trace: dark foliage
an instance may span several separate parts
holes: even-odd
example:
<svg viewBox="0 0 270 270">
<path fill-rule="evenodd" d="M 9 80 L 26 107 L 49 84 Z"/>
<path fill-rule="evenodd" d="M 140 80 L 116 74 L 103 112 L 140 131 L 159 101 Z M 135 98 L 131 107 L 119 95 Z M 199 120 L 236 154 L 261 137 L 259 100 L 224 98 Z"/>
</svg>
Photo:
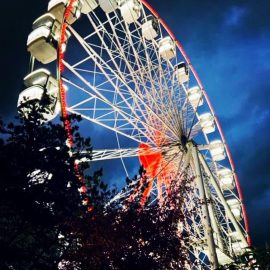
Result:
<svg viewBox="0 0 270 270">
<path fill-rule="evenodd" d="M 69 150 L 66 145 L 66 137 L 64 128 L 60 125 L 50 123 L 45 125 L 42 117 L 44 110 L 35 104 L 29 104 L 31 113 L 25 118 L 17 119 L 18 124 L 12 124 L 5 125 L 1 120 L 0 125 L 0 162 L 1 166 L 0 177 L 0 269 L 56 269 L 59 262 L 71 243 L 76 240 L 76 224 L 81 222 L 87 211 L 87 207 L 82 204 L 85 195 L 79 193 L 78 189 L 82 186 L 74 172 L 74 159 L 70 157 Z M 82 148 L 91 152 L 90 140 L 81 138 L 77 127 L 73 126 L 73 132 L 75 139 L 73 151 L 79 152 Z M 71 117 L 71 121 L 75 121 L 75 117 Z"/>
<path fill-rule="evenodd" d="M 69 265 L 64 269 L 72 269 L 76 264 L 81 269 L 176 269 L 186 269 L 185 266 L 188 260 L 188 256 L 186 246 L 188 243 L 188 237 L 180 228 L 179 220 L 183 220 L 183 214 L 180 206 L 184 198 L 183 193 L 186 188 L 186 183 L 184 180 L 181 185 L 174 187 L 173 195 L 161 206 L 157 204 L 142 209 L 139 203 L 128 204 L 123 208 L 117 207 L 117 205 L 108 207 L 105 209 L 94 209 L 88 217 L 86 221 L 80 229 L 83 233 L 81 239 L 82 244 L 77 253 L 65 258 L 71 262 L 78 262 Z"/>
</svg>

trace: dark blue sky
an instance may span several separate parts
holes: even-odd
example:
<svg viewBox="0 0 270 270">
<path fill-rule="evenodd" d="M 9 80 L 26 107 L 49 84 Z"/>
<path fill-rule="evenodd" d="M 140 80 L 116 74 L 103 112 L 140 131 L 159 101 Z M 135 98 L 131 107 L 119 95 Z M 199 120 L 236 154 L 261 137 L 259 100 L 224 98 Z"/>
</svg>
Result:
<svg viewBox="0 0 270 270">
<path fill-rule="evenodd" d="M 270 234 L 267 229 L 270 224 L 270 146 L 269 142 L 270 128 L 270 18 L 270 1 L 238 0 L 206 0 L 202 1 L 196 0 L 149 0 L 169 25 L 184 47 L 197 70 L 203 82 L 222 125 L 233 155 L 242 186 L 248 211 L 254 244 L 261 245 L 266 241 L 270 242 Z M 29 57 L 26 51 L 26 40 L 34 19 L 46 11 L 47 0 L 29 0 L 27 1 L 5 1 L 1 5 L 2 22 L 1 26 L 1 62 L 0 115 L 9 118 L 15 114 L 17 97 L 22 88 L 22 79 L 27 71 Z"/>
</svg>

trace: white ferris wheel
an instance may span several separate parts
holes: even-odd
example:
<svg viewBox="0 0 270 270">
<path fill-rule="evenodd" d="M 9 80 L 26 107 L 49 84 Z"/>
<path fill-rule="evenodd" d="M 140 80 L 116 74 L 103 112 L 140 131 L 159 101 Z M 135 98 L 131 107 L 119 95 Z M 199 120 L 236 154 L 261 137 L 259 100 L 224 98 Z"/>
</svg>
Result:
<svg viewBox="0 0 270 270">
<path fill-rule="evenodd" d="M 50 121 L 60 114 L 65 118 L 69 113 L 80 115 L 89 126 L 89 135 L 97 127 L 105 147 L 93 151 L 92 162 L 118 161 L 125 175 L 130 176 L 135 163 L 144 165 L 147 173 L 148 188 L 142 193 L 141 204 L 149 204 L 163 200 L 168 194 L 172 180 L 180 182 L 183 170 L 190 178 L 194 178 L 192 191 L 184 201 L 183 212 L 190 208 L 197 207 L 198 211 L 182 220 L 183 230 L 187 231 L 192 239 L 188 248 L 191 257 L 188 269 L 214 269 L 218 266 L 230 263 L 250 245 L 248 223 L 240 187 L 231 155 L 220 125 L 204 88 L 184 49 L 166 24 L 146 0 L 51 0 L 48 5 L 48 11 L 33 23 L 33 29 L 27 40 L 27 49 L 31 55 L 31 70 L 24 80 L 25 90 L 20 93 L 18 107 L 29 101 L 41 101 L 45 93 L 50 95 L 52 100 L 45 118 Z M 133 194 L 129 192 L 120 192 L 113 200 L 128 199 Z M 69 122 L 65 121 L 68 140 L 72 144 Z M 201 206 L 195 205 L 199 199 Z"/>
</svg>

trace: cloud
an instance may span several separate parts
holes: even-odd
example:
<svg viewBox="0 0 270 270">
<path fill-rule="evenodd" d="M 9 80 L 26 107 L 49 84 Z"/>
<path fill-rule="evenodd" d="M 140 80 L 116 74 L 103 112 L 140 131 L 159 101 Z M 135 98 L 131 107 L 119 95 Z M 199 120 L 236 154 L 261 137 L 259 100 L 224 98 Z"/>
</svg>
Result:
<svg viewBox="0 0 270 270">
<path fill-rule="evenodd" d="M 255 245 L 263 245 L 265 241 L 270 241 L 269 235 L 263 224 L 269 224 L 269 216 L 265 213 L 269 213 L 270 191 L 270 159 L 269 155 L 270 151 L 269 138 L 270 128 L 269 124 L 270 120 L 270 112 L 269 107 L 270 101 L 270 97 L 260 92 L 264 89 L 269 89 L 269 84 L 266 80 L 262 80 L 253 85 L 249 90 L 246 98 L 237 114 L 229 119 L 222 118 L 223 127 L 225 127 L 226 136 L 233 154 L 234 159 L 236 162 L 236 167 L 244 194 L 244 198 L 248 211 L 252 236 Z"/>
<path fill-rule="evenodd" d="M 248 9 L 245 7 L 235 6 L 231 6 L 228 11 L 225 13 L 225 17 L 224 21 L 225 25 L 230 26 L 236 26 L 240 25 L 243 21 L 243 20 L 248 13 Z"/>
</svg>

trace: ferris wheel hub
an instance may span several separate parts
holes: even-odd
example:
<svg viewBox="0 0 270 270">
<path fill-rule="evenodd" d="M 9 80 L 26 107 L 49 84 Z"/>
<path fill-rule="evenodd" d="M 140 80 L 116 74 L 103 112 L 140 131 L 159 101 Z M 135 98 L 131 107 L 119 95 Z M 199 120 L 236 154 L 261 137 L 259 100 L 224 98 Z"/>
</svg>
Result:
<svg viewBox="0 0 270 270">
<path fill-rule="evenodd" d="M 180 139 L 180 143 L 181 147 L 185 150 L 186 153 L 187 151 L 187 147 L 186 147 L 188 142 L 188 138 L 184 135 L 182 135 Z"/>
</svg>

